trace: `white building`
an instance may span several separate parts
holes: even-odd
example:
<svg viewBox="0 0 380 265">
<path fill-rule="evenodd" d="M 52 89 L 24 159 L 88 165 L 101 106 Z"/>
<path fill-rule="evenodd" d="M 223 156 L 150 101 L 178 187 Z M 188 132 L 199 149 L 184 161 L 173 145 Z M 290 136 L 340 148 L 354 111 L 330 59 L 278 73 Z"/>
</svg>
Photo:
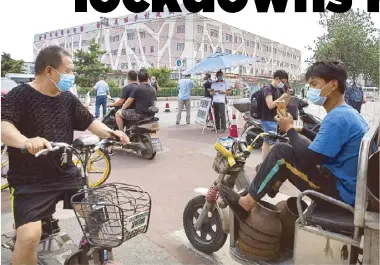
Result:
<svg viewBox="0 0 380 265">
<path fill-rule="evenodd" d="M 51 44 L 56 44 L 66 48 L 71 52 L 78 49 L 87 49 L 91 39 L 95 39 L 107 53 L 100 60 L 115 70 L 126 71 L 143 67 L 166 67 L 175 69 L 175 63 L 177 59 L 183 59 L 183 68 L 190 68 L 212 53 L 217 51 L 228 52 L 260 57 L 262 61 L 233 70 L 232 72 L 250 76 L 271 77 L 274 71 L 278 69 L 283 69 L 289 72 L 291 79 L 298 79 L 300 75 L 301 52 L 296 49 L 257 35 L 200 15 L 191 13 L 181 6 L 183 13 L 172 13 L 167 10 L 162 13 L 153 13 L 149 11 L 143 13 L 108 19 L 71 28 L 59 29 L 50 32 L 35 34 L 33 48 L 35 57 L 40 49 Z"/>
</svg>

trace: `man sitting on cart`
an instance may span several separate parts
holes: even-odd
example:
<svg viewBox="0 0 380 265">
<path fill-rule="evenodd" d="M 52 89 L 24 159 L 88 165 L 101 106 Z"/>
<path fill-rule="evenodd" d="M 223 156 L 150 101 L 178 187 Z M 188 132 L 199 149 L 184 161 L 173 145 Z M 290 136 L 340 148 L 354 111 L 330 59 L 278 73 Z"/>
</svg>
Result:
<svg viewBox="0 0 380 265">
<path fill-rule="evenodd" d="M 346 86 L 347 72 L 345 65 L 339 61 L 331 61 L 327 62 L 318 62 L 309 67 L 306 73 L 306 80 L 310 86 L 307 96 L 312 103 L 325 107 L 327 114 L 322 123 L 318 134 L 304 128 L 294 128 L 292 115 L 283 116 L 279 111 L 276 119 L 281 130 L 286 132 L 290 140 L 290 144 L 278 143 L 273 147 L 264 161 L 250 187 L 247 195 L 242 197 L 226 186 L 219 184 L 220 194 L 236 215 L 241 219 L 246 219 L 255 205 L 266 195 L 274 197 L 283 183 L 288 180 L 301 191 L 312 189 L 353 206 L 355 202 L 357 168 L 360 145 L 363 137 L 368 130 L 368 124 L 357 111 L 345 103 L 344 94 Z M 313 142 L 306 141 L 297 133 L 301 133 Z"/>
</svg>

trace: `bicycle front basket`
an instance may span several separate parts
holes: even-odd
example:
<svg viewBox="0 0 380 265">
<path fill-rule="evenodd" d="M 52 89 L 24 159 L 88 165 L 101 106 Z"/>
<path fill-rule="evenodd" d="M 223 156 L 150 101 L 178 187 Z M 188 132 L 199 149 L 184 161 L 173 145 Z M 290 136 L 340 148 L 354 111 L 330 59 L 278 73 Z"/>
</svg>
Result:
<svg viewBox="0 0 380 265">
<path fill-rule="evenodd" d="M 102 186 L 82 191 L 73 196 L 71 200 L 75 213 L 84 235 L 89 242 L 93 245 L 108 248 L 114 248 L 119 246 L 124 242 L 136 236 L 141 233 L 146 233 L 149 225 L 151 209 L 151 199 L 149 194 L 141 189 L 140 187 L 122 183 L 110 183 Z"/>
</svg>

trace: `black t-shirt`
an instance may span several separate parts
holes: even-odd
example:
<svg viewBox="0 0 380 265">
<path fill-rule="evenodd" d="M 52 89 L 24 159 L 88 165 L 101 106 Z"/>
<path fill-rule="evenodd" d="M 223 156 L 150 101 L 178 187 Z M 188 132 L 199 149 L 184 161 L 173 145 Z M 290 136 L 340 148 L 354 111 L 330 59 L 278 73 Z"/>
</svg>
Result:
<svg viewBox="0 0 380 265">
<path fill-rule="evenodd" d="M 50 97 L 39 92 L 27 84 L 22 84 L 10 91 L 4 100 L 1 105 L 1 120 L 10 122 L 27 138 L 41 137 L 53 142 L 64 142 L 72 145 L 74 130 L 85 131 L 90 126 L 94 119 L 93 115 L 83 105 L 71 92 L 64 92 L 55 97 Z M 37 158 L 30 154 L 21 153 L 20 149 L 8 147 L 9 163 L 8 181 L 11 186 L 15 186 L 28 193 L 42 191 L 63 190 L 77 188 L 78 179 L 75 177 L 80 177 L 78 169 L 74 166 L 70 157 L 68 157 L 69 164 L 61 166 L 61 154 L 54 152 L 48 154 Z"/>
<path fill-rule="evenodd" d="M 138 86 L 138 84 L 136 83 L 131 83 L 129 84 L 123 88 L 121 99 L 123 99 L 127 100 L 130 96 L 133 90 L 137 88 Z M 134 101 L 130 106 L 128 109 L 135 109 L 136 107 L 136 102 Z"/>
<path fill-rule="evenodd" d="M 150 85 L 146 83 L 145 83 L 138 85 L 132 92 L 130 96 L 130 97 L 135 99 L 136 105 L 136 113 L 141 114 L 149 114 L 148 111 L 149 107 L 154 106 L 155 103 L 156 93 L 155 89 Z"/>
<path fill-rule="evenodd" d="M 273 99 L 273 101 L 278 99 L 280 97 L 281 93 L 278 88 L 273 87 L 275 86 L 269 85 L 267 85 L 262 88 L 263 90 L 263 104 L 261 104 L 261 119 L 265 121 L 275 121 L 275 119 L 274 119 L 277 114 L 277 107 L 273 108 L 274 109 L 269 109 L 265 99 L 268 95 L 272 95 Z"/>
<path fill-rule="evenodd" d="M 204 91 L 204 96 L 210 98 L 212 98 L 212 95 L 211 97 L 209 89 L 211 89 L 211 84 L 212 84 L 210 80 L 207 80 L 203 85 L 205 90 Z"/>
</svg>

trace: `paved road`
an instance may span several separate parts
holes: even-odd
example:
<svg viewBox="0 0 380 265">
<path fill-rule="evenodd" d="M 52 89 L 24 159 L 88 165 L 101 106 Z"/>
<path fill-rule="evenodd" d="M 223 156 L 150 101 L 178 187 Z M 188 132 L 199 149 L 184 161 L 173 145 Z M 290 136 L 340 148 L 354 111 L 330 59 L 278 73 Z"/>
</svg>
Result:
<svg viewBox="0 0 380 265">
<path fill-rule="evenodd" d="M 112 171 L 109 182 L 124 182 L 139 186 L 151 194 L 153 204 L 150 227 L 147 234 L 141 235 L 127 242 L 116 250 L 116 257 L 124 264 L 153 264 L 237 264 L 229 257 L 227 245 L 217 253 L 210 256 L 204 255 L 194 250 L 188 242 L 182 229 L 182 213 L 186 204 L 195 194 L 193 190 L 197 187 L 209 187 L 214 181 L 216 174 L 211 167 L 215 153 L 213 146 L 218 135 L 208 130 L 202 135 L 200 125 L 175 125 L 175 116 L 176 102 L 171 102 L 172 113 L 159 112 L 161 129 L 160 136 L 164 150 L 152 161 L 147 161 L 133 154 L 120 150 L 115 150 L 115 155 L 112 159 Z M 62 230 L 69 231 L 75 241 L 79 240 L 81 234 L 75 218 L 71 211 L 62 211 L 59 204 L 56 217 L 60 218 Z M 12 230 L 12 221 L 9 204 L 8 192 L 2 192 L 2 211 L 1 222 L 2 234 Z M 254 151 L 247 163 L 247 171 L 250 177 L 253 178 L 254 167 L 260 160 L 260 151 Z M 281 193 L 274 202 L 297 194 L 297 190 L 286 182 L 281 189 Z M 5 250 L 2 254 L 2 265 L 10 264 L 10 252 Z M 192 108 L 192 121 L 195 119 L 196 109 Z M 160 102 L 159 106 L 163 109 L 165 102 Z M 242 126 L 242 120 L 239 120 L 239 126 Z M 75 135 L 83 134 L 79 132 Z"/>
</svg>

